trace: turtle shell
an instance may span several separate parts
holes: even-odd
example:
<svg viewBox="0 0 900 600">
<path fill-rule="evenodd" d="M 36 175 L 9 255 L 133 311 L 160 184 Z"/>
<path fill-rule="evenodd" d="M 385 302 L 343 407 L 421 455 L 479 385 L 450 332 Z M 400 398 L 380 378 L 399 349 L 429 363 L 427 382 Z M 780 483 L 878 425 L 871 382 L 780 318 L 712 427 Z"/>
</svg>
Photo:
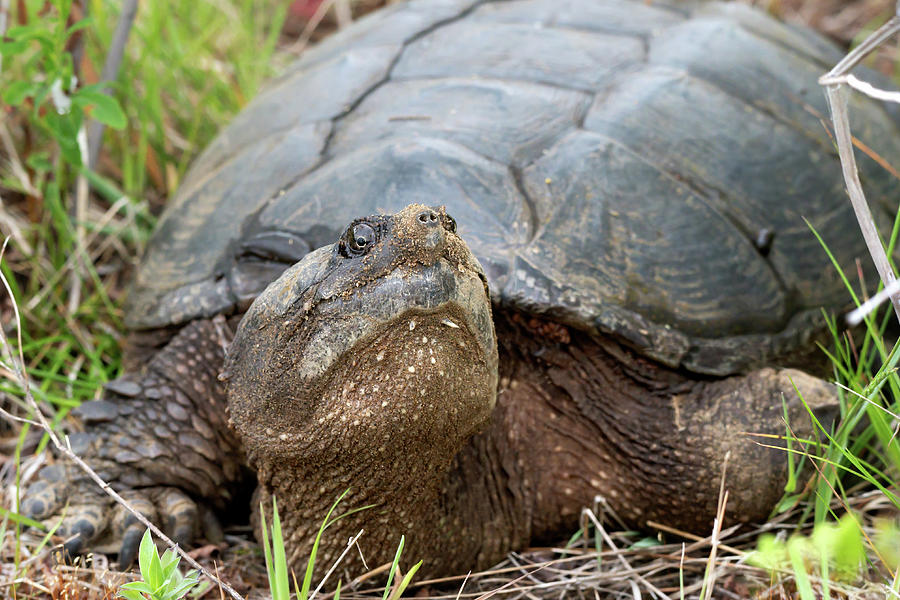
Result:
<svg viewBox="0 0 900 600">
<path fill-rule="evenodd" d="M 829 112 L 816 78 L 841 57 L 835 48 L 809 31 L 784 25 L 742 5 L 611 0 L 415 0 L 374 13 L 309 52 L 258 96 L 198 158 L 166 211 L 138 271 L 127 309 L 129 326 L 140 329 L 176 325 L 195 318 L 240 311 L 275 277 L 313 248 L 334 242 L 354 216 L 395 211 L 412 202 L 446 206 L 484 267 L 498 307 L 541 314 L 582 330 L 619 336 L 651 358 L 699 373 L 726 374 L 752 368 L 805 343 L 822 325 L 821 307 L 843 306 L 849 295 L 812 230 L 826 243 L 845 271 L 856 274 L 855 260 L 869 261 L 844 190 L 838 158 L 822 120 Z M 853 132 L 881 157 L 900 157 L 900 120 L 883 105 L 854 96 L 851 106 Z M 860 171 L 875 217 L 888 223 L 897 182 L 869 156 L 860 156 Z"/>
</svg>

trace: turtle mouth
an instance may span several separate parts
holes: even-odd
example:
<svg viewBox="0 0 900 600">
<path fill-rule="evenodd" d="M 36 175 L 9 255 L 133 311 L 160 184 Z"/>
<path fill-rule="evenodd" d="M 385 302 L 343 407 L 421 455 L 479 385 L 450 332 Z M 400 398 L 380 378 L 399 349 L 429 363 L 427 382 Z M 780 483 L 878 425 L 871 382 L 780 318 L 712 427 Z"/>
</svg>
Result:
<svg viewBox="0 0 900 600">
<path fill-rule="evenodd" d="M 451 321 L 460 326 L 465 325 L 476 337 L 483 338 L 483 345 L 494 344 L 490 307 L 490 300 L 484 275 L 480 270 L 465 269 L 457 263 L 442 258 L 429 265 L 401 265 L 380 277 L 354 290 L 351 294 L 338 296 L 317 305 L 315 312 L 322 316 L 339 316 L 343 320 L 357 316 L 362 317 L 372 325 L 369 334 L 375 334 L 378 329 L 387 327 L 410 311 L 432 314 L 446 311 L 457 315 Z M 456 321 L 465 320 L 465 324 Z"/>
<path fill-rule="evenodd" d="M 476 292 L 484 294 L 485 289 L 482 282 L 480 289 L 472 289 L 472 278 L 482 281 L 477 272 L 466 272 L 443 257 L 430 265 L 401 265 L 381 277 L 354 291 L 352 300 L 347 301 L 347 305 L 360 310 L 368 310 L 381 316 L 386 316 L 391 312 L 398 313 L 408 309 L 435 309 L 448 302 L 456 301 L 464 307 L 478 300 Z"/>
<path fill-rule="evenodd" d="M 408 315 L 414 313 L 431 315 L 430 320 L 443 321 L 447 334 L 456 329 L 467 331 L 477 342 L 479 352 L 485 356 L 496 355 L 496 342 L 491 314 L 491 305 L 482 271 L 476 263 L 455 259 L 452 252 L 449 257 L 442 256 L 430 264 L 403 263 L 377 277 L 355 281 L 353 286 L 340 290 L 331 289 L 324 295 L 319 287 L 317 301 L 311 302 L 302 315 L 286 313 L 283 320 L 293 323 L 288 329 L 283 324 L 277 328 L 287 337 L 278 344 L 291 348 L 289 362 L 291 370 L 313 387 L 339 360 L 360 352 L 372 340 L 395 328 L 408 327 Z"/>
</svg>

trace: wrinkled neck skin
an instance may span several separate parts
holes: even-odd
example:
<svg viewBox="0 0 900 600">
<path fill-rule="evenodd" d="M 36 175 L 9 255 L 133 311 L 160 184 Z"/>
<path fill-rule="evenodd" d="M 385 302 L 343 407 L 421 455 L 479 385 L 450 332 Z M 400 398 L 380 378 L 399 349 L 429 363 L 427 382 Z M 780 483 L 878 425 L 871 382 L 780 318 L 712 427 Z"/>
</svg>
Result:
<svg viewBox="0 0 900 600">
<path fill-rule="evenodd" d="M 411 312 L 367 344 L 371 351 L 339 361 L 330 376 L 322 404 L 333 408 L 313 420 L 300 434 L 272 427 L 269 439 L 253 444 L 248 457 L 258 474 L 261 499 L 268 508 L 272 494 L 278 499 L 289 545 L 289 559 L 294 568 L 302 568 L 329 507 L 346 491 L 350 491 L 332 516 L 365 506 L 374 506 L 341 520 L 327 530 L 319 549 L 319 565 L 326 569 L 343 550 L 348 539 L 365 530 L 358 543 L 369 568 L 391 561 L 402 534 L 405 538 L 405 567 L 420 558 L 439 557 L 441 562 L 424 566 L 426 574 L 447 573 L 472 562 L 472 552 L 479 552 L 487 531 L 483 522 L 483 500 L 493 493 L 491 473 L 475 477 L 485 466 L 471 446 L 471 437 L 487 423 L 496 392 L 496 367 L 475 349 L 477 343 L 466 327 L 453 328 L 445 322 L 463 324 L 463 318 L 452 310 L 431 313 Z M 495 538 L 491 559 L 503 555 L 509 544 Z M 350 566 L 358 566 L 359 552 L 354 550 L 346 559 Z M 270 441 L 284 437 L 276 447 Z M 496 529 L 506 531 L 505 521 Z M 444 560 L 457 554 L 457 560 Z"/>
</svg>

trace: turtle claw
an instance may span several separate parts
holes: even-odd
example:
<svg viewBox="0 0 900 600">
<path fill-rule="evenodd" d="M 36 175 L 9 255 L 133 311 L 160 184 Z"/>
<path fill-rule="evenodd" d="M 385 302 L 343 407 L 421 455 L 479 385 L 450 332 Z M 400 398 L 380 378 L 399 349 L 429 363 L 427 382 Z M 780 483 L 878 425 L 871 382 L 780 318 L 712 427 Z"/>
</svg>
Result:
<svg viewBox="0 0 900 600">
<path fill-rule="evenodd" d="M 61 486 L 48 481 L 39 481 L 33 485 L 28 489 L 27 496 L 22 502 L 21 512 L 25 516 L 34 520 L 42 520 L 58 511 L 62 504 L 60 496 Z"/>
<path fill-rule="evenodd" d="M 160 508 L 160 514 L 166 519 L 166 529 L 177 544 L 184 546 L 193 540 L 198 520 L 198 505 L 178 488 L 163 488 L 158 495 L 157 504 Z"/>
<path fill-rule="evenodd" d="M 137 516 L 115 501 L 75 467 L 67 468 L 62 473 L 56 464 L 52 470 L 38 474 L 40 478 L 27 489 L 22 505 L 22 514 L 43 523 L 50 529 L 56 526 L 56 534 L 64 538 L 63 547 L 69 556 L 91 551 L 118 553 L 120 565 L 127 566 L 135 560 L 146 527 Z M 159 523 L 175 542 L 183 546 L 193 542 L 197 529 L 199 509 L 197 504 L 180 489 L 165 486 L 154 486 L 145 488 L 121 490 L 120 494 L 132 508 L 152 522 Z"/>
<path fill-rule="evenodd" d="M 96 538 L 97 532 L 97 523 L 95 519 L 97 515 L 88 513 L 87 515 L 76 515 L 73 520 L 64 519 L 56 533 L 68 539 L 62 544 L 68 556 L 73 556 L 82 552 Z"/>
<path fill-rule="evenodd" d="M 137 557 L 144 530 L 141 526 L 136 526 L 128 529 L 123 535 L 122 542 L 118 554 L 120 568 L 126 569 L 132 565 Z"/>
<path fill-rule="evenodd" d="M 179 489 L 167 487 L 149 489 L 147 496 L 133 495 L 129 500 L 132 506 L 153 522 L 158 515 L 166 533 L 174 542 L 181 546 L 186 546 L 194 541 L 198 514 L 199 510 L 197 504 Z M 144 532 L 146 528 L 135 515 L 120 507 L 123 517 L 118 528 L 122 542 L 119 551 L 119 566 L 128 566 L 136 559 Z"/>
<path fill-rule="evenodd" d="M 116 505 L 112 529 L 112 547 L 118 550 L 120 567 L 126 567 L 133 563 L 137 555 L 142 537 L 147 528 L 135 514 L 129 511 L 123 505 Z M 138 491 L 134 490 L 123 491 L 121 495 L 131 507 L 149 521 L 158 523 L 157 516 L 157 503 L 151 499 L 155 491 L 154 487 Z"/>
</svg>

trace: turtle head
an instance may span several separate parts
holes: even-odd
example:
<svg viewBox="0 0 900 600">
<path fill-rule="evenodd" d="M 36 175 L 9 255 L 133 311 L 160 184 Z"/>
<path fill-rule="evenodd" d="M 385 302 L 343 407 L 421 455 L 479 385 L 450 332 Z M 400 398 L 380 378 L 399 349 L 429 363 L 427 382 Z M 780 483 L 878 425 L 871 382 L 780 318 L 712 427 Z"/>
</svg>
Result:
<svg viewBox="0 0 900 600">
<path fill-rule="evenodd" d="M 230 417 L 253 463 L 270 460 L 321 461 L 400 466 L 407 457 L 444 468 L 469 437 L 485 425 L 495 405 L 497 382 L 497 352 L 487 283 L 480 265 L 456 231 L 456 222 L 441 208 L 412 205 L 395 214 L 364 217 L 351 221 L 337 242 L 310 253 L 276 280 L 256 299 L 240 323 L 226 361 Z"/>
</svg>

